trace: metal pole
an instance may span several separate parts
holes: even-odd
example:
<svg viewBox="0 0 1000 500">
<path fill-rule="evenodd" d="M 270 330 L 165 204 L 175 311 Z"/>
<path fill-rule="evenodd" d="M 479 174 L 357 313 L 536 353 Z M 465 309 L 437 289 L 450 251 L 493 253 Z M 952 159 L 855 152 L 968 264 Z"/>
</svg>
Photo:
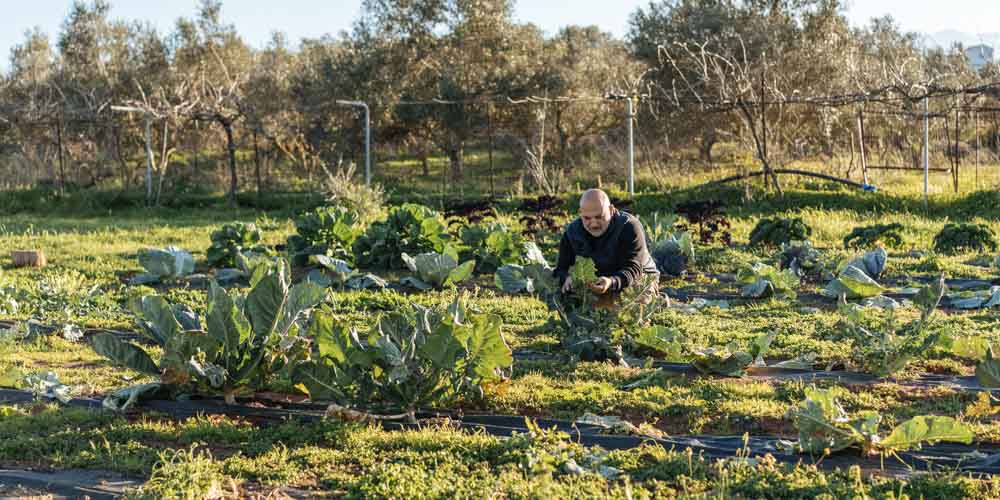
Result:
<svg viewBox="0 0 1000 500">
<path fill-rule="evenodd" d="M 371 187 L 371 162 L 370 139 L 370 114 L 369 107 L 365 104 L 363 104 L 365 115 L 365 156 L 366 154 L 365 181 L 366 187 Z"/>
<path fill-rule="evenodd" d="M 359 101 L 355 101 L 337 100 L 336 103 L 342 105 L 360 107 L 364 109 L 365 115 L 365 185 L 370 187 L 371 181 L 371 165 L 370 142 L 370 113 L 368 105 L 366 103 Z"/>
<path fill-rule="evenodd" d="M 924 101 L 924 124 L 925 128 L 924 132 L 924 199 L 925 209 L 929 207 L 929 123 L 928 98 L 925 94 Z"/>
<path fill-rule="evenodd" d="M 633 99 L 630 95 L 627 99 L 627 106 L 628 124 L 627 128 L 628 134 L 628 154 L 627 158 L 628 164 L 628 187 L 629 195 L 634 197 L 635 193 L 634 186 L 634 144 L 633 121 L 634 114 L 633 105 Z"/>
</svg>

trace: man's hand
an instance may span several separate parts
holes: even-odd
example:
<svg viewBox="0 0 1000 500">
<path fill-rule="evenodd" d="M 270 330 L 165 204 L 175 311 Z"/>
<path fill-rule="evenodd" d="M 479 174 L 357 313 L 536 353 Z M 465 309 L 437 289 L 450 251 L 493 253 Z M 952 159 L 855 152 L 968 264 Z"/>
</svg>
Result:
<svg viewBox="0 0 1000 500">
<path fill-rule="evenodd" d="M 571 277 L 567 276 L 560 290 L 564 293 L 568 293 L 572 288 L 572 284 Z"/>
<path fill-rule="evenodd" d="M 596 294 L 602 295 L 608 292 L 613 282 L 610 277 L 599 277 L 597 281 L 589 285 L 589 289 Z"/>
</svg>

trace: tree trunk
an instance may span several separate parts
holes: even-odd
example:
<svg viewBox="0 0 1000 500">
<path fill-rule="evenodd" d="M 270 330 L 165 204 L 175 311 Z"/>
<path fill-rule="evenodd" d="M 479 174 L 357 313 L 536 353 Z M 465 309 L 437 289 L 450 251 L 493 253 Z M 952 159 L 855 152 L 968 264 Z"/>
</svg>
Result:
<svg viewBox="0 0 1000 500">
<path fill-rule="evenodd" d="M 451 174 L 453 181 L 460 181 L 462 178 L 464 147 L 460 144 L 451 147 L 448 152 L 450 162 Z"/>
<path fill-rule="evenodd" d="M 422 171 L 423 169 L 422 175 L 425 177 L 429 177 L 430 173 L 429 168 L 429 154 L 425 151 L 420 151 L 420 160 L 422 164 Z"/>
<path fill-rule="evenodd" d="M 261 171 L 260 158 L 256 127 L 253 131 L 253 139 L 256 185 L 256 194 L 258 205 L 260 204 L 262 193 L 262 186 Z"/>
<path fill-rule="evenodd" d="M 229 191 L 227 195 L 227 202 L 230 207 L 237 207 L 237 202 L 236 197 L 238 186 L 237 167 L 235 154 L 236 148 L 233 133 L 231 120 L 222 118 L 217 118 L 224 128 L 226 134 L 230 176 L 230 184 Z"/>
<path fill-rule="evenodd" d="M 699 150 L 699 155 L 700 159 L 710 165 L 713 165 L 712 151 L 718 140 L 717 132 L 715 128 L 713 127 L 705 131 L 702 135 L 702 141 Z"/>
<path fill-rule="evenodd" d="M 60 170 L 59 179 L 59 191 L 60 195 L 63 195 L 65 190 L 65 174 L 64 161 L 62 137 L 62 123 L 60 119 L 56 126 L 59 170 Z"/>
</svg>

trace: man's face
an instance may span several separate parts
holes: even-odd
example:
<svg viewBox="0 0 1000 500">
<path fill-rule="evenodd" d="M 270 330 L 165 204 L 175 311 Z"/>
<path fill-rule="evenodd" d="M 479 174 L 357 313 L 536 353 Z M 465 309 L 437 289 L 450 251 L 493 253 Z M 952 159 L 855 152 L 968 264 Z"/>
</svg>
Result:
<svg viewBox="0 0 1000 500">
<path fill-rule="evenodd" d="M 598 201 L 587 200 L 580 205 L 580 217 L 583 224 L 588 233 L 595 237 L 600 237 L 607 229 L 610 223 L 610 207 L 602 207 Z"/>
</svg>

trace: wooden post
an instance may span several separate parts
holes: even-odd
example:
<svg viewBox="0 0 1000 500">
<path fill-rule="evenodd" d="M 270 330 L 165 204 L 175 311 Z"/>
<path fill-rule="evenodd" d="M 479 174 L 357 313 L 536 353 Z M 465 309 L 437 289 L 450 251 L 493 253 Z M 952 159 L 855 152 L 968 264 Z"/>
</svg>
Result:
<svg viewBox="0 0 1000 500">
<path fill-rule="evenodd" d="M 65 176 L 64 161 L 62 135 L 62 117 L 61 114 L 59 120 L 56 125 L 57 139 L 57 148 L 59 168 L 60 169 L 59 190 L 60 195 L 64 195 L 65 183 Z"/>
<path fill-rule="evenodd" d="M 973 111 L 975 131 L 976 141 L 975 173 L 975 189 L 979 190 L 978 189 L 979 185 L 979 177 L 980 155 L 980 143 L 979 120 L 977 112 Z"/>
<path fill-rule="evenodd" d="M 254 161 L 255 161 L 255 171 L 258 205 L 260 204 L 262 193 L 262 187 L 260 161 L 260 157 L 259 153 L 257 128 L 254 126 L 253 133 Z"/>
<path fill-rule="evenodd" d="M 863 183 L 867 185 L 869 182 L 867 170 L 867 162 L 865 144 L 865 138 L 863 114 L 863 110 L 859 109 L 857 119 L 859 139 L 860 163 L 863 176 Z"/>
<path fill-rule="evenodd" d="M 955 138 L 954 147 L 953 180 L 954 192 L 959 193 L 959 168 L 961 159 L 959 153 L 960 129 L 960 110 L 956 108 L 955 113 Z"/>
</svg>

